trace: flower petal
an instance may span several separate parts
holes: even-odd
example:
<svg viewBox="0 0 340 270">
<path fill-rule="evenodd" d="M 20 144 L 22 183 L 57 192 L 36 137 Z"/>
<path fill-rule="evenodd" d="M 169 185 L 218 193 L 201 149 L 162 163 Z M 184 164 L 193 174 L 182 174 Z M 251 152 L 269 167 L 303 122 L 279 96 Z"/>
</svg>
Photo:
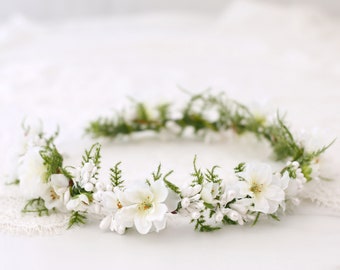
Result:
<svg viewBox="0 0 340 270">
<path fill-rule="evenodd" d="M 152 183 L 150 188 L 152 192 L 154 195 L 154 201 L 157 202 L 164 202 L 166 199 L 168 195 L 168 190 L 165 185 L 163 181 L 154 181 L 156 182 Z"/>
<path fill-rule="evenodd" d="M 148 220 L 147 220 L 145 216 L 140 214 L 136 214 L 134 218 L 135 228 L 136 226 L 137 231 L 141 234 L 147 234 L 150 230 L 152 226 L 152 222 Z"/>
<path fill-rule="evenodd" d="M 262 212 L 264 213 L 268 213 L 269 207 L 268 201 L 263 197 L 258 197 L 256 198 L 255 196 L 254 201 L 254 211 Z"/>
<path fill-rule="evenodd" d="M 53 187 L 58 188 L 64 187 L 65 188 L 69 186 L 69 180 L 64 176 L 66 175 L 60 174 L 52 174 L 50 178 L 50 181 Z"/>
<path fill-rule="evenodd" d="M 128 228 L 133 226 L 134 221 L 134 217 L 137 213 L 138 209 L 137 205 L 133 205 L 125 207 L 124 207 L 118 210 L 115 216 L 115 218 L 116 222 L 124 227 Z"/>
<path fill-rule="evenodd" d="M 154 220 L 160 221 L 164 219 L 166 212 L 167 214 L 168 209 L 166 205 L 164 204 L 155 204 L 153 208 L 153 211 L 146 216 L 146 219 L 150 221 L 156 221 Z"/>
<path fill-rule="evenodd" d="M 160 221 L 154 221 L 153 224 L 156 230 L 156 232 L 160 232 L 158 231 L 165 229 L 166 225 L 166 219 L 164 219 Z"/>
<path fill-rule="evenodd" d="M 280 201 L 284 200 L 285 195 L 283 190 L 279 187 L 275 185 L 271 185 L 267 187 L 266 188 L 263 195 L 266 199 L 269 199 L 275 201 Z"/>
<path fill-rule="evenodd" d="M 149 198 L 149 201 L 153 200 L 154 195 L 153 194 L 150 190 L 149 188 L 143 186 L 141 187 L 137 187 L 130 189 L 127 190 L 123 193 L 125 193 L 125 197 L 127 201 L 133 204 L 137 204 L 142 202 L 147 198 Z"/>
<path fill-rule="evenodd" d="M 112 216 L 108 215 L 110 216 L 107 216 L 101 221 L 99 226 L 101 230 L 105 230 L 109 228 L 111 224 L 112 220 Z"/>
</svg>

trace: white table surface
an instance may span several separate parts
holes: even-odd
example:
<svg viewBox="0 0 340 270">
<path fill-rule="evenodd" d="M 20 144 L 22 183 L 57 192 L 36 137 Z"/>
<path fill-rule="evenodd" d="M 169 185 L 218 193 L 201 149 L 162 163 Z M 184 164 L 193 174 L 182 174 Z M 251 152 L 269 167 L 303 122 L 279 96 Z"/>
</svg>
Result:
<svg viewBox="0 0 340 270">
<path fill-rule="evenodd" d="M 189 14 L 156 14 L 60 22 L 45 24 L 16 18 L 0 26 L 0 99 L 1 131 L 0 135 L 1 171 L 6 169 L 6 157 L 14 146 L 22 118 L 28 115 L 41 118 L 49 132 L 60 124 L 61 132 L 58 144 L 69 157 L 68 162 L 78 162 L 83 148 L 92 143 L 91 139 L 82 136 L 85 124 L 100 115 L 107 115 L 126 104 L 126 96 L 155 102 L 169 99 L 180 103 L 185 97 L 177 85 L 196 93 L 210 87 L 216 91 L 224 91 L 231 97 L 247 104 L 266 101 L 270 108 L 287 111 L 287 119 L 294 129 L 318 127 L 331 138 L 340 136 L 340 49 L 340 22 L 312 10 L 254 5 L 242 2 L 229 8 L 218 18 Z M 80 229 L 73 229 L 56 236 L 17 236 L 0 234 L 0 269 L 130 269 L 134 268 L 151 269 L 319 269 L 340 269 L 340 219 L 338 215 L 305 201 L 293 214 L 283 217 L 281 222 L 263 221 L 254 227 L 229 226 L 215 233 L 197 233 L 184 221 L 170 221 L 166 230 L 144 236 L 131 232 L 124 236 L 98 230 L 96 223 Z M 176 170 L 174 176 L 178 182 L 188 179 L 194 154 L 198 154 L 200 166 L 205 167 L 215 164 L 232 167 L 240 160 L 268 160 L 268 151 L 261 150 L 262 144 L 248 144 L 242 141 L 240 146 L 225 142 L 206 145 L 199 142 L 186 142 L 136 141 L 129 143 L 104 143 L 103 167 L 109 167 L 113 162 L 122 161 L 126 177 L 133 180 L 145 177 L 161 162 L 167 168 Z M 328 151 L 329 173 L 335 181 L 339 181 L 339 142 Z"/>
</svg>

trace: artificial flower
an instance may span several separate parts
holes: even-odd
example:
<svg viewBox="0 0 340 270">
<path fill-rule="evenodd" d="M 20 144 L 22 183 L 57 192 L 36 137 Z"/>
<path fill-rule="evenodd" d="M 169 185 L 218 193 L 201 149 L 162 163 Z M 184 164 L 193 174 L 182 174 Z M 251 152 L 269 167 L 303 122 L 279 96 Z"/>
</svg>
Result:
<svg viewBox="0 0 340 270">
<path fill-rule="evenodd" d="M 148 185 L 140 186 L 125 190 L 124 192 L 118 193 L 118 199 L 121 204 L 120 208 L 115 215 L 116 225 L 121 228 L 126 228 L 130 227 L 134 224 L 138 232 L 142 234 L 147 234 L 153 226 L 157 232 L 165 228 L 166 224 L 166 213 L 168 212 L 168 208 L 165 202 L 168 195 L 168 190 L 162 181 L 154 181 Z"/>
<path fill-rule="evenodd" d="M 40 154 L 40 147 L 33 147 L 27 151 L 25 155 L 21 157 L 20 164 L 18 170 L 18 177 L 20 181 L 20 189 L 23 196 L 27 199 L 39 198 L 43 194 L 45 194 L 49 186 L 46 182 L 46 167 L 42 158 Z"/>
<path fill-rule="evenodd" d="M 66 211 L 65 206 L 68 201 L 70 197 L 69 184 L 69 179 L 62 174 L 53 174 L 50 178 L 49 186 L 44 194 L 40 195 L 44 199 L 46 208 L 51 209 L 55 208 L 61 211 Z"/>
<path fill-rule="evenodd" d="M 253 206 L 253 211 L 260 212 L 267 214 L 271 214 L 276 212 L 278 208 L 281 203 L 285 198 L 285 194 L 283 188 L 278 185 L 273 180 L 273 173 L 270 166 L 265 164 L 247 164 L 245 170 L 238 175 L 245 181 L 240 181 L 241 189 L 241 193 L 252 198 Z"/>
</svg>

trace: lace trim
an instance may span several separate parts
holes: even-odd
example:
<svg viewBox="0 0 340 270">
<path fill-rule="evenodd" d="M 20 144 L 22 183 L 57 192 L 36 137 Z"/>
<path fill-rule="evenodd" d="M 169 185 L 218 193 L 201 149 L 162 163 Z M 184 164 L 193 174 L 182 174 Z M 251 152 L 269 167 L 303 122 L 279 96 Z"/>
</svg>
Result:
<svg viewBox="0 0 340 270">
<path fill-rule="evenodd" d="M 315 181 L 307 184 L 301 194 L 301 198 L 310 200 L 320 206 L 326 207 L 328 209 L 337 214 L 340 214 L 340 187 L 338 182 L 320 181 Z"/>
<path fill-rule="evenodd" d="M 0 232 L 21 235 L 56 235 L 65 232 L 68 224 L 69 214 L 61 213 L 55 213 L 49 216 L 44 216 L 40 217 L 35 214 L 22 214 L 21 211 L 25 203 L 24 198 L 18 196 L 18 187 L 13 188 L 6 188 L 0 195 Z M 326 208 L 335 213 L 340 215 L 340 188 L 337 184 L 324 181 L 317 181 L 307 184 L 301 196 L 302 199 L 310 200 L 320 206 L 326 207 Z"/>
<path fill-rule="evenodd" d="M 14 194 L 16 189 L 18 195 L 18 188 L 7 188 L 0 195 L 0 232 L 21 235 L 54 235 L 62 233 L 66 230 L 68 224 L 69 214 L 61 213 L 56 213 L 49 216 L 44 216 L 40 217 L 35 214 L 23 214 L 21 211 L 25 203 L 25 199 Z"/>
</svg>

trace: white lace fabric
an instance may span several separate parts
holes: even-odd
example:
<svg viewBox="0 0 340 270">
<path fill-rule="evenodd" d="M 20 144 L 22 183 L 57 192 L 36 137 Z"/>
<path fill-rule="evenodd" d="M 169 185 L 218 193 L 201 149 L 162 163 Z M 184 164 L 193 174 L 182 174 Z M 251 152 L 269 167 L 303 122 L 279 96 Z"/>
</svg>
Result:
<svg viewBox="0 0 340 270">
<path fill-rule="evenodd" d="M 13 187 L 9 188 L 7 187 L 2 190 L 0 197 L 0 231 L 3 232 L 18 235 L 52 235 L 59 234 L 65 231 L 67 227 L 69 218 L 69 214 L 59 213 L 52 213 L 48 216 L 39 216 L 35 213 L 25 214 L 21 212 L 26 203 L 26 201 L 19 195 L 19 191 L 17 187 Z"/>
</svg>

